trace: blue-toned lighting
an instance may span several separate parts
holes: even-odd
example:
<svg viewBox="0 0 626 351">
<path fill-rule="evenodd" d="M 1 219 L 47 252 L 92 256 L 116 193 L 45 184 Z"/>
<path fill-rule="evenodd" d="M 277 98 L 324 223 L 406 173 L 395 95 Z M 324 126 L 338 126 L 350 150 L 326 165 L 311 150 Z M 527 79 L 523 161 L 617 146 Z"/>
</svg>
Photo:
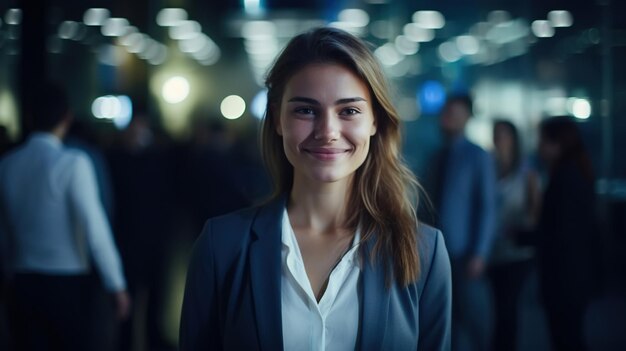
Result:
<svg viewBox="0 0 626 351">
<path fill-rule="evenodd" d="M 446 93 L 445 89 L 441 83 L 434 80 L 430 80 L 425 82 L 418 91 L 417 95 L 417 99 L 422 112 L 422 113 L 427 114 L 438 114 L 443 106 L 445 102 L 446 97 Z"/>
<path fill-rule="evenodd" d="M 92 112 L 95 117 L 99 119 L 104 119 L 111 120 L 118 129 L 125 129 L 131 121 L 132 115 L 132 101 L 128 96 L 122 95 L 116 96 L 108 95 L 99 97 L 92 102 Z"/>
<path fill-rule="evenodd" d="M 244 11 L 247 15 L 256 16 L 262 15 L 265 11 L 264 5 L 262 0 L 243 0 Z"/>
<path fill-rule="evenodd" d="M 250 110 L 254 117 L 260 120 L 263 118 L 266 110 L 267 102 L 267 88 L 257 93 L 253 99 L 251 103 Z"/>
</svg>

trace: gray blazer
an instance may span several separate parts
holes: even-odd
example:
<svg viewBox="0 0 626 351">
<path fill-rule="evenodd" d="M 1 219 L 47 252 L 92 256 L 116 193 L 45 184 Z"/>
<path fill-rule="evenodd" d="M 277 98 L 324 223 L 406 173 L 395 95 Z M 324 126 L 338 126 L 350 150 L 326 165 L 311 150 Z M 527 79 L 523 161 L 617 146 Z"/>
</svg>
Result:
<svg viewBox="0 0 626 351">
<path fill-rule="evenodd" d="M 281 223 L 286 200 L 283 196 L 263 206 L 246 209 L 209 220 L 194 246 L 187 276 L 180 330 L 180 351 L 203 350 L 282 350 L 281 293 Z M 359 282 L 360 296 L 360 309 L 357 350 L 449 350 L 451 321 L 451 282 L 450 263 L 441 232 L 425 225 L 420 225 L 419 236 L 421 275 L 419 281 L 404 288 L 394 283 L 386 288 L 384 270 L 381 264 L 372 265 L 368 259 L 364 260 Z M 362 253 L 369 256 L 372 244 L 365 241 Z"/>
</svg>

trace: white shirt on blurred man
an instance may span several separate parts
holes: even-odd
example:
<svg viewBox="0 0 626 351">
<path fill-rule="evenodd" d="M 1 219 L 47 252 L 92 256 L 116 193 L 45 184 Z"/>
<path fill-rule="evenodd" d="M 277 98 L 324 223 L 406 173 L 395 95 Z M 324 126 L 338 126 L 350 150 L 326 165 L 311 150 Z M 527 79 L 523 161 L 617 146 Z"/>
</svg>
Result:
<svg viewBox="0 0 626 351">
<path fill-rule="evenodd" d="M 9 270 L 14 273 L 36 273 L 54 275 L 65 275 L 86 274 L 90 272 L 90 255 L 97 266 L 106 289 L 112 292 L 124 290 L 126 286 L 120 258 L 114 243 L 109 223 L 99 197 L 93 166 L 88 156 L 81 151 L 65 148 L 59 138 L 51 133 L 35 132 L 25 144 L 6 156 L 0 163 L 0 237 L 9 247 Z"/>
</svg>

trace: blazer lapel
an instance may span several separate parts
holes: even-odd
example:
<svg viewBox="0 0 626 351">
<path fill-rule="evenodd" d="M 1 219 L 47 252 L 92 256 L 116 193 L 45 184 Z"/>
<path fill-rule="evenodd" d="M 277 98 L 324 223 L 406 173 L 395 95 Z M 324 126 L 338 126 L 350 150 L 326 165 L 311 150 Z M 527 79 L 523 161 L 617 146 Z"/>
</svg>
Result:
<svg viewBox="0 0 626 351">
<path fill-rule="evenodd" d="M 387 315 L 389 307 L 390 291 L 386 288 L 385 279 L 385 274 L 381 260 L 379 257 L 373 266 L 370 259 L 372 240 L 368 240 L 365 244 L 362 259 L 363 264 L 361 289 L 362 295 L 361 315 L 359 328 L 360 338 L 360 345 L 359 349 L 363 351 L 370 350 L 379 350 L 384 349 L 382 345 L 387 325 Z"/>
<path fill-rule="evenodd" d="M 250 246 L 249 259 L 254 307 L 255 313 L 257 330 L 260 343 L 260 349 L 270 351 L 283 349 L 281 306 L 281 221 L 286 199 L 281 197 L 260 208 L 252 226 L 256 239 Z"/>
</svg>

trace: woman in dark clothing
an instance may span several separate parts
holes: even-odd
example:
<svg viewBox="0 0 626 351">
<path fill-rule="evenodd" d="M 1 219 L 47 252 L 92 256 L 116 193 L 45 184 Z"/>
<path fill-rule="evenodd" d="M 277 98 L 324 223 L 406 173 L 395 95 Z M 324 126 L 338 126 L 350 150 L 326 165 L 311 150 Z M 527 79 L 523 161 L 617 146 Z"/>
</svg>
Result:
<svg viewBox="0 0 626 351">
<path fill-rule="evenodd" d="M 595 219 L 594 178 L 590 160 L 583 143 L 578 127 L 574 121 L 567 117 L 553 117 L 543 121 L 540 127 L 540 136 L 539 151 L 549 170 L 549 180 L 544 197 L 539 226 L 538 258 L 540 267 L 540 283 L 550 329 L 555 350 L 585 350 L 583 334 L 583 318 L 587 304 L 598 285 L 595 255 L 599 253 L 599 239 Z"/>
<path fill-rule="evenodd" d="M 498 171 L 497 190 L 497 233 L 492 248 L 490 260 L 489 275 L 493 291 L 496 314 L 496 320 L 493 344 L 494 350 L 516 350 L 520 299 L 522 290 L 533 265 L 534 249 L 528 246 L 520 246 L 518 241 L 527 240 L 527 234 L 535 228 L 540 207 L 541 193 L 539 189 L 539 180 L 537 174 L 522 155 L 521 143 L 518 131 L 514 124 L 507 120 L 495 120 L 493 129 L 494 157 Z"/>
</svg>

